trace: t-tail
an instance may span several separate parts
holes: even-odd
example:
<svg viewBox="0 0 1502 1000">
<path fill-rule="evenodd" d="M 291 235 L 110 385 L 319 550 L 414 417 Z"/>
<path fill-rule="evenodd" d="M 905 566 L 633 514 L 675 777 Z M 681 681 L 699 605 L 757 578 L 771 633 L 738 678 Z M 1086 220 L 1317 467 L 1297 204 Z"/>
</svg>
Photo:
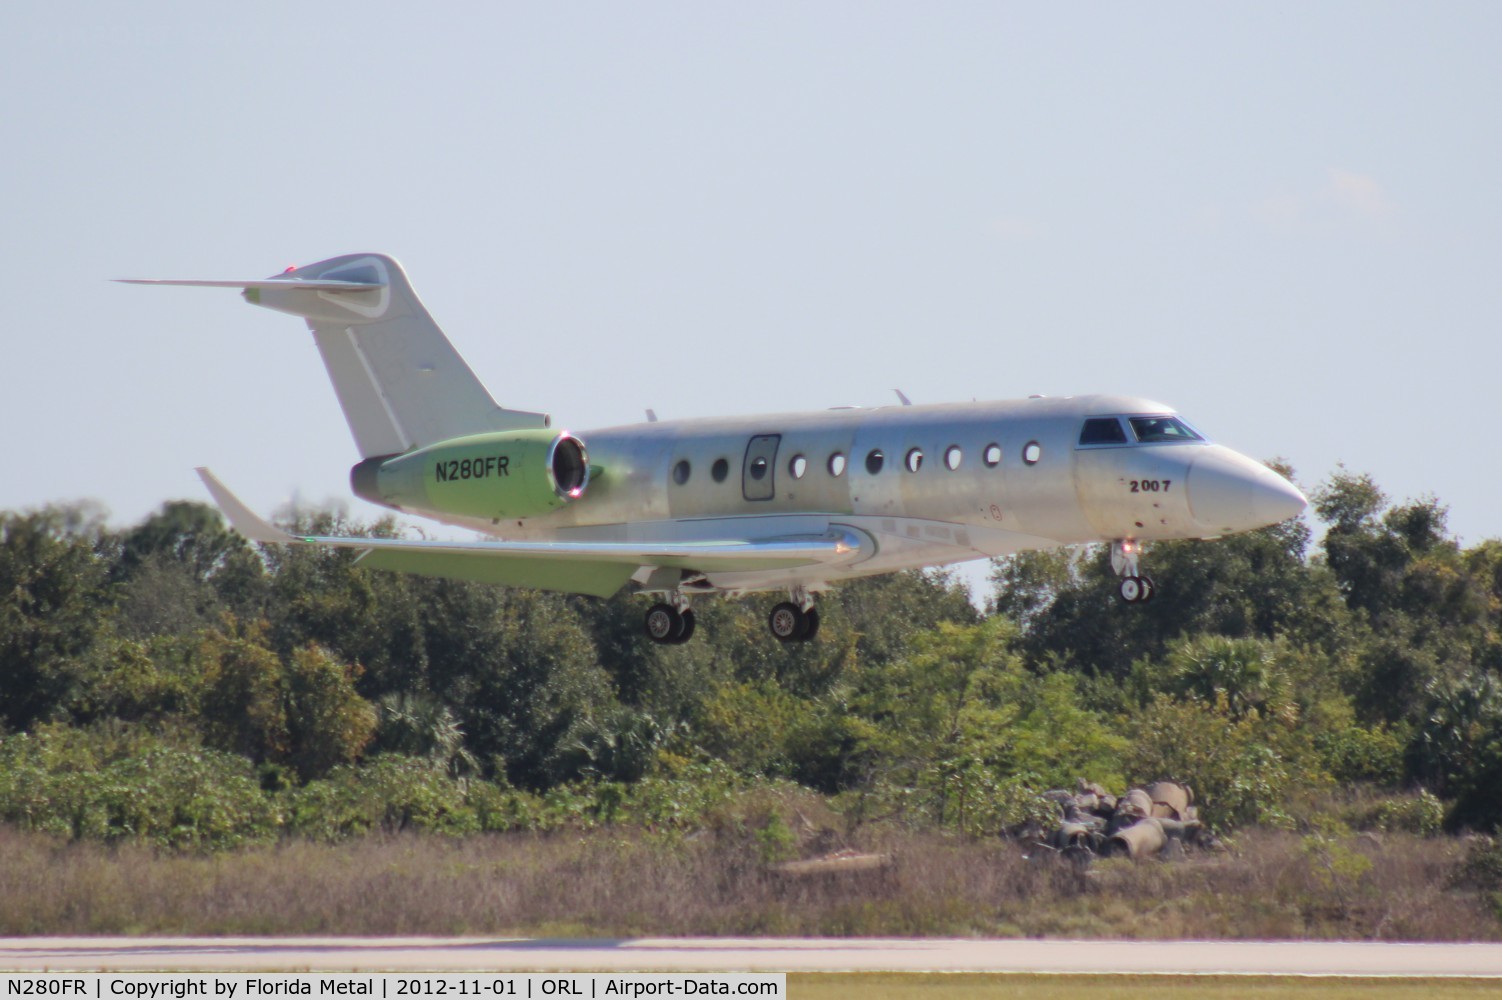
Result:
<svg viewBox="0 0 1502 1000">
<path fill-rule="evenodd" d="M 232 280 L 127 279 L 134 283 L 228 287 L 239 287 L 248 302 L 305 318 L 314 336 L 362 458 L 393 456 L 441 441 L 485 432 L 545 428 L 551 422 L 546 414 L 500 408 L 430 316 L 398 262 L 389 256 L 367 253 L 332 258 L 264 279 Z"/>
</svg>

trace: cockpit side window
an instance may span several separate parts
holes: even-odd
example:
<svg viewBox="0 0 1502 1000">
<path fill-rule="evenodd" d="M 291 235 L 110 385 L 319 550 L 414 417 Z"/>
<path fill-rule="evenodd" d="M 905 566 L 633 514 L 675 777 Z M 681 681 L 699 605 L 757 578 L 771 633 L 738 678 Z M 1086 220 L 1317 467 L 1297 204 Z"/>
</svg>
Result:
<svg viewBox="0 0 1502 1000">
<path fill-rule="evenodd" d="M 1203 437 L 1178 418 L 1173 416 L 1136 416 L 1128 418 L 1137 440 L 1142 443 L 1169 443 L 1203 441 Z"/>
<path fill-rule="evenodd" d="M 1128 443 L 1128 439 L 1119 419 L 1115 417 L 1089 418 L 1084 423 L 1078 442 L 1081 446 L 1096 445 L 1123 445 Z"/>
</svg>

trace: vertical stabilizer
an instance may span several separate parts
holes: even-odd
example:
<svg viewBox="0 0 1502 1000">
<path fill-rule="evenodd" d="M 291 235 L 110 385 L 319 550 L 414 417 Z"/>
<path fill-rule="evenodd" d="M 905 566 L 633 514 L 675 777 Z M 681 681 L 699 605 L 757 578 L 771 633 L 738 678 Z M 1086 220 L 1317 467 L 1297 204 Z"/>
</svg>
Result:
<svg viewBox="0 0 1502 1000">
<path fill-rule="evenodd" d="M 546 427 L 549 419 L 544 414 L 502 409 L 497 404 L 422 306 L 400 265 L 391 257 L 375 254 L 357 254 L 330 259 L 247 285 L 243 296 L 254 304 L 304 317 L 311 329 L 362 457 L 393 455 L 449 438 L 490 431 Z"/>
</svg>

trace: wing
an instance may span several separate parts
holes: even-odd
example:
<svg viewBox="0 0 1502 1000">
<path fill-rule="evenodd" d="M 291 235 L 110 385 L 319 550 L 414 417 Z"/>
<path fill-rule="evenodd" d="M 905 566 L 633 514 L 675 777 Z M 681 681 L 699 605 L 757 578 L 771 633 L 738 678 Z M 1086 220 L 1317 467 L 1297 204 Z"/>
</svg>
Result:
<svg viewBox="0 0 1502 1000">
<path fill-rule="evenodd" d="M 270 524 L 251 511 L 206 468 L 198 468 L 197 473 L 232 526 L 250 540 L 267 543 L 360 549 L 357 565 L 373 568 L 598 596 L 611 596 L 644 566 L 703 572 L 750 572 L 855 562 L 870 555 L 875 545 L 851 528 L 835 527 L 827 534 L 685 542 L 509 541 L 440 541 L 324 536 L 295 536 Z"/>
</svg>

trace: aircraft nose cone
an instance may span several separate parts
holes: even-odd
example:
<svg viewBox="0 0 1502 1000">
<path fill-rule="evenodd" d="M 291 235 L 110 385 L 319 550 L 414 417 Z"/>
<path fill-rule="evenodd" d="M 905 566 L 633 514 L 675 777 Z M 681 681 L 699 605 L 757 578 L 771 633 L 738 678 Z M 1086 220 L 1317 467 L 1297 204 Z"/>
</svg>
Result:
<svg viewBox="0 0 1502 1000">
<path fill-rule="evenodd" d="M 1307 500 L 1299 490 L 1280 475 L 1263 465 L 1228 449 L 1216 448 L 1207 451 L 1196 458 L 1188 473 L 1187 493 L 1190 510 L 1194 520 L 1211 534 L 1223 534 L 1250 530 L 1282 522 L 1299 515 L 1307 506 Z"/>
</svg>

